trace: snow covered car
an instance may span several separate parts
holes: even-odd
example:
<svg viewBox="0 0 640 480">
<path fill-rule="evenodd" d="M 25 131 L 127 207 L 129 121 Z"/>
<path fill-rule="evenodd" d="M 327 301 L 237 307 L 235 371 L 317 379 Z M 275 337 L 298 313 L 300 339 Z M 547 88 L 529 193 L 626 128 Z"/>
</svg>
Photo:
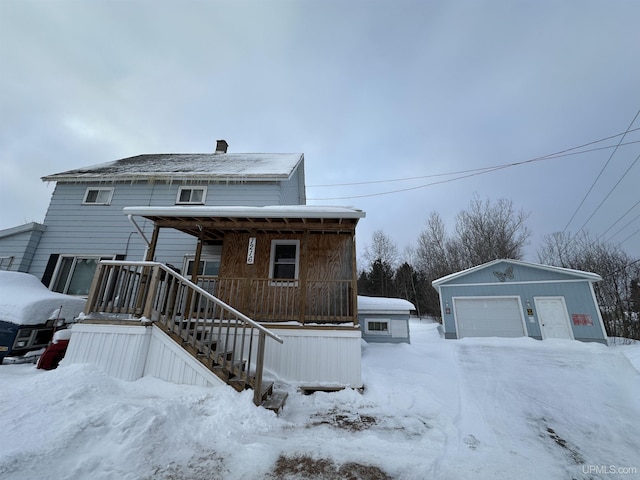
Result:
<svg viewBox="0 0 640 480">
<path fill-rule="evenodd" d="M 68 324 L 73 322 L 83 310 L 86 302 L 85 298 L 62 294 L 50 291 L 33 275 L 18 272 L 0 271 L 0 363 L 35 361 L 37 357 L 48 345 L 51 340 L 56 329 L 64 328 Z"/>
</svg>

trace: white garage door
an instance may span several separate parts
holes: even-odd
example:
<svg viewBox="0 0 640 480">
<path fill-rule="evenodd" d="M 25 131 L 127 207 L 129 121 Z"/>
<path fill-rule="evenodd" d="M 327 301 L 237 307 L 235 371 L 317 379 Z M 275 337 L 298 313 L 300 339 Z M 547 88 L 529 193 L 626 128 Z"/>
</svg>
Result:
<svg viewBox="0 0 640 480">
<path fill-rule="evenodd" d="M 520 306 L 517 297 L 495 297 L 485 298 L 471 297 L 469 298 L 457 298 L 453 300 L 458 334 L 458 338 L 469 337 L 487 337 L 491 336 L 506 337 L 520 337 L 525 335 Z"/>
</svg>

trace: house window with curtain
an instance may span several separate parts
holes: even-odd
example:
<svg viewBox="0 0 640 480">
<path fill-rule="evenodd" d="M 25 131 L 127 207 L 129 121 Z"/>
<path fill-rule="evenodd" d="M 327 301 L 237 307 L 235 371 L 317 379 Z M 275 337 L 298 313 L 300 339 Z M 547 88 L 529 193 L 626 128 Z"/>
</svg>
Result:
<svg viewBox="0 0 640 480">
<path fill-rule="evenodd" d="M 83 201 L 83 205 L 110 205 L 112 199 L 114 188 L 99 188 L 87 187 Z"/>
</svg>

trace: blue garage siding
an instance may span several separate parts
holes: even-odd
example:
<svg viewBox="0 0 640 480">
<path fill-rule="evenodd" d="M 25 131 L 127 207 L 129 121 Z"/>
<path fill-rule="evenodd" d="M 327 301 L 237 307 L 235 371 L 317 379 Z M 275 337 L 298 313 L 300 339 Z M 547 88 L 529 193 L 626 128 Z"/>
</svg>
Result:
<svg viewBox="0 0 640 480">
<path fill-rule="evenodd" d="M 492 262 L 467 273 L 461 272 L 459 276 L 448 279 L 448 277 L 435 281 L 439 288 L 442 313 L 446 338 L 457 338 L 453 304 L 453 297 L 491 297 L 516 296 L 520 298 L 528 336 L 539 339 L 543 336 L 535 303 L 535 297 L 564 297 L 572 330 L 576 340 L 606 343 L 606 333 L 603 329 L 597 305 L 592 292 L 591 282 L 588 278 L 591 274 L 519 262 L 503 261 L 503 263 Z M 528 315 L 527 308 L 532 309 L 533 316 Z"/>
</svg>

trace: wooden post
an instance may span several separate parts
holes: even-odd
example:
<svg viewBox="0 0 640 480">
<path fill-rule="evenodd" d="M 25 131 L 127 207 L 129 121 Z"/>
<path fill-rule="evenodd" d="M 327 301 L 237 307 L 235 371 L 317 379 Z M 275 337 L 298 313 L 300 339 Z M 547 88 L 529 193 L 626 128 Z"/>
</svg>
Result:
<svg viewBox="0 0 640 480">
<path fill-rule="evenodd" d="M 299 283 L 300 287 L 299 288 L 299 322 L 304 325 L 306 316 L 305 314 L 308 294 L 309 294 L 307 286 L 308 266 L 309 261 L 308 254 L 309 232 L 307 229 L 303 236 L 299 261 L 300 274 Z"/>
<path fill-rule="evenodd" d="M 264 365 L 265 343 L 266 336 L 264 332 L 259 331 L 258 346 L 256 362 L 256 371 L 254 385 L 254 404 L 257 406 L 261 404 L 262 398 L 261 399 L 262 391 L 262 376 Z"/>
<path fill-rule="evenodd" d="M 352 246 L 352 269 L 351 292 L 351 298 L 350 313 L 354 326 L 359 324 L 357 313 L 357 274 L 356 253 L 356 249 L 355 226 L 353 232 L 351 236 Z"/>
<path fill-rule="evenodd" d="M 147 253 L 144 261 L 153 261 L 157 244 L 159 233 L 160 227 L 156 224 L 154 224 L 154 228 L 151 241 L 147 249 Z"/>
<path fill-rule="evenodd" d="M 149 287 L 147 291 L 147 295 L 144 309 L 143 316 L 149 320 L 153 320 L 153 308 L 159 282 L 161 269 L 159 265 L 157 265 L 151 268 L 153 268 L 151 277 Z"/>
<path fill-rule="evenodd" d="M 102 279 L 104 270 L 104 265 L 98 263 L 96 271 L 94 275 L 85 306 L 84 313 L 86 315 L 92 312 L 94 308 L 96 308 L 98 302 L 97 299 L 98 286 L 102 283 Z"/>
</svg>

